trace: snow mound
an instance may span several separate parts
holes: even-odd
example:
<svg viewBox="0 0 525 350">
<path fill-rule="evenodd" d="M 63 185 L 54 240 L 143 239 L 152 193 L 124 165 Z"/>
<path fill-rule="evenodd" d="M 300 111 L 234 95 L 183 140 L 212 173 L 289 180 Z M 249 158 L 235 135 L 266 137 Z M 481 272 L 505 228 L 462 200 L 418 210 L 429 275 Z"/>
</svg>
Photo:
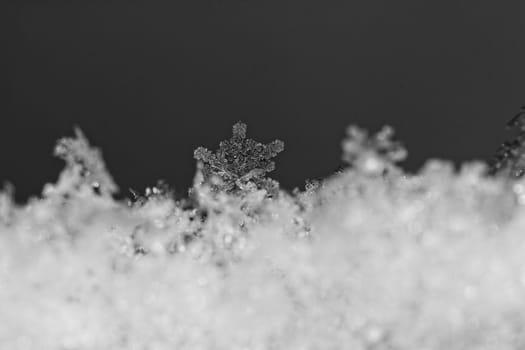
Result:
<svg viewBox="0 0 525 350">
<path fill-rule="evenodd" d="M 0 346 L 4 349 L 138 349 L 254 349 L 410 349 L 521 349 L 525 347 L 525 215 L 522 203 L 525 184 L 485 176 L 485 167 L 480 163 L 465 164 L 458 172 L 447 162 L 430 160 L 418 175 L 406 174 L 393 164 L 394 160 L 346 142 L 347 158 L 357 165 L 292 195 L 282 191 L 274 198 L 255 188 L 242 195 L 215 194 L 205 187 L 195 189 L 199 207 L 178 201 L 157 186 L 136 202 L 125 203 L 114 200 L 110 194 L 116 187 L 94 155 L 86 174 L 71 160 L 57 185 L 48 185 L 43 195 L 20 207 L 12 202 L 9 188 L 0 194 Z M 94 175 L 98 186 L 90 187 Z"/>
</svg>

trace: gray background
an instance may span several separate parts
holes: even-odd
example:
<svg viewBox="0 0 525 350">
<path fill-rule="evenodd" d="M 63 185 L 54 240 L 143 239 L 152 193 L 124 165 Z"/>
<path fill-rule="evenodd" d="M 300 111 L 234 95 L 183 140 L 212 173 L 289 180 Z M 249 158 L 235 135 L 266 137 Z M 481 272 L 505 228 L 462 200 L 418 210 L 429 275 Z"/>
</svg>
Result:
<svg viewBox="0 0 525 350">
<path fill-rule="evenodd" d="M 102 148 L 110 170 L 122 189 L 141 189 L 163 178 L 184 194 L 194 174 L 193 149 L 202 144 L 212 149 L 220 140 L 229 137 L 231 125 L 239 119 L 248 123 L 248 135 L 265 143 L 277 138 L 286 142 L 286 150 L 277 158 L 277 170 L 272 174 L 286 189 L 304 185 L 304 179 L 327 176 L 340 166 L 340 143 L 347 125 L 354 123 L 374 131 L 384 124 L 392 125 L 410 153 L 404 168 L 415 172 L 427 158 L 446 158 L 458 162 L 489 158 L 501 142 L 512 135 L 503 127 L 525 101 L 525 1 L 493 1 L 349 0 L 253 1 L 190 0 L 186 1 L 130 0 L 42 1 L 12 1 L 0 4 L 2 39 L 0 158 L 0 180 L 15 183 L 19 200 L 40 192 L 44 182 L 55 181 L 62 164 L 51 156 L 55 139 L 72 133 L 73 125 L 80 125 L 93 143 Z"/>
</svg>

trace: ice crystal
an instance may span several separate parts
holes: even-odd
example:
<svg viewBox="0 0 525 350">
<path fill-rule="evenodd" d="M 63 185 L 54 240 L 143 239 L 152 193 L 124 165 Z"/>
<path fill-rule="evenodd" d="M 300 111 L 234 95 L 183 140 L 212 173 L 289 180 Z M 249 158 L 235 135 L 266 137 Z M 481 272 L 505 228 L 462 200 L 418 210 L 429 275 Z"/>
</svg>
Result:
<svg viewBox="0 0 525 350">
<path fill-rule="evenodd" d="M 83 133 L 79 128 L 75 128 L 75 138 L 63 138 L 58 141 L 54 150 L 54 155 L 66 161 L 66 166 L 57 185 L 47 187 L 45 193 L 46 194 L 56 193 L 67 194 L 85 190 L 99 194 L 103 196 L 110 196 L 119 190 L 106 168 L 101 152 L 98 148 L 92 147 Z"/>
<path fill-rule="evenodd" d="M 518 135 L 510 141 L 504 142 L 498 149 L 490 164 L 489 173 L 493 175 L 496 174 L 500 174 L 505 175 L 513 179 L 521 178 L 525 173 L 525 106 L 520 108 L 520 112 L 507 123 L 507 127 L 518 130 Z"/>
<path fill-rule="evenodd" d="M 406 158 L 407 153 L 400 143 L 392 140 L 394 133 L 394 129 L 389 126 L 384 126 L 375 136 L 370 137 L 366 131 L 356 126 L 352 125 L 347 128 L 347 138 L 342 142 L 343 154 L 343 160 L 351 166 L 356 169 L 369 174 L 378 174 L 392 169 L 395 163 L 402 161 Z"/>
<path fill-rule="evenodd" d="M 233 193 L 244 190 L 252 184 L 258 188 L 266 190 L 270 194 L 276 194 L 278 186 L 276 181 L 265 177 L 267 173 L 272 172 L 275 168 L 275 163 L 271 159 L 284 150 L 284 144 L 281 140 L 276 140 L 268 144 L 262 144 L 246 137 L 247 125 L 241 122 L 237 122 L 232 128 L 233 134 L 230 139 L 220 142 L 219 148 L 215 153 L 203 147 L 198 147 L 194 153 L 194 158 L 203 164 L 202 169 L 203 181 L 209 183 L 215 191 L 222 191 Z"/>
</svg>

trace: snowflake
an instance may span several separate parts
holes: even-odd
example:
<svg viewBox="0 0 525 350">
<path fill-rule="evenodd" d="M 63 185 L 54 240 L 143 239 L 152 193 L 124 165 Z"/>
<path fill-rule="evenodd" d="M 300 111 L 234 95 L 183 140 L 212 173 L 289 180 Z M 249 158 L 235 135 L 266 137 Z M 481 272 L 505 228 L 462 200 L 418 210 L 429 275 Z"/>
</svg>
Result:
<svg viewBox="0 0 525 350">
<path fill-rule="evenodd" d="M 504 174 L 512 178 L 521 178 L 525 173 L 525 107 L 521 107 L 520 112 L 512 119 L 507 123 L 507 127 L 510 128 L 518 129 L 519 133 L 513 140 L 504 142 L 498 149 L 489 166 L 489 172 L 491 175 L 500 174 Z"/>
<path fill-rule="evenodd" d="M 59 193 L 64 194 L 86 189 L 88 189 L 103 196 L 109 196 L 117 192 L 118 188 L 107 170 L 99 149 L 91 146 L 85 136 L 79 128 L 75 128 L 75 138 L 63 138 L 58 141 L 54 150 L 54 155 L 62 159 L 66 162 L 66 166 L 57 184 L 53 186 L 48 186 L 44 191 L 46 195 L 53 193 Z"/>
<path fill-rule="evenodd" d="M 395 163 L 402 161 L 406 158 L 407 154 L 406 150 L 399 142 L 391 141 L 394 134 L 394 129 L 389 126 L 385 126 L 376 134 L 371 137 L 366 131 L 356 126 L 352 125 L 347 128 L 347 138 L 342 142 L 343 154 L 343 160 L 351 166 L 358 170 L 371 174 L 379 174 L 392 168 Z"/>
<path fill-rule="evenodd" d="M 198 147 L 194 153 L 194 158 L 203 164 L 201 168 L 204 181 L 210 184 L 215 191 L 225 191 L 231 193 L 235 193 L 254 186 L 260 189 L 264 189 L 271 195 L 276 194 L 278 187 L 278 183 L 274 180 L 265 177 L 266 173 L 273 171 L 275 168 L 275 164 L 271 159 L 284 150 L 284 144 L 281 140 L 276 140 L 268 144 L 262 144 L 246 137 L 247 125 L 241 122 L 237 122 L 232 128 L 233 134 L 230 139 L 220 142 L 218 150 L 214 153 L 203 147 Z"/>
</svg>

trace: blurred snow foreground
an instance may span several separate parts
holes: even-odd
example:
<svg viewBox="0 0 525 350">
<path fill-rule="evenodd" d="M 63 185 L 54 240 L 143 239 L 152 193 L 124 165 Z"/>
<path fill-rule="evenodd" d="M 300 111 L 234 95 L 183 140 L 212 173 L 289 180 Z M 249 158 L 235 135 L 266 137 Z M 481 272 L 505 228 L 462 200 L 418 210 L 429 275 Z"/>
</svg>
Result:
<svg viewBox="0 0 525 350">
<path fill-rule="evenodd" d="M 104 166 L 99 150 L 92 148 L 79 130 L 76 137 L 60 140 L 55 151 L 67 164 L 57 183 L 46 185 L 42 195 L 21 206 L 14 204 L 10 187 L 0 194 L 0 349 L 82 350 L 87 349 L 227 349 L 356 349 L 525 349 L 525 183 L 486 175 L 485 165 L 476 162 L 465 165 L 457 172 L 449 162 L 430 160 L 418 174 L 406 174 L 395 164 L 407 155 L 399 143 L 391 141 L 392 129 L 386 128 L 372 136 L 353 126 L 343 144 L 343 157 L 349 167 L 326 180 L 308 183 L 303 191 L 269 193 L 247 181 L 238 192 L 214 191 L 199 170 L 189 199 L 176 200 L 165 186 L 148 187 L 145 194 L 127 202 L 112 199 L 117 188 Z"/>
</svg>

